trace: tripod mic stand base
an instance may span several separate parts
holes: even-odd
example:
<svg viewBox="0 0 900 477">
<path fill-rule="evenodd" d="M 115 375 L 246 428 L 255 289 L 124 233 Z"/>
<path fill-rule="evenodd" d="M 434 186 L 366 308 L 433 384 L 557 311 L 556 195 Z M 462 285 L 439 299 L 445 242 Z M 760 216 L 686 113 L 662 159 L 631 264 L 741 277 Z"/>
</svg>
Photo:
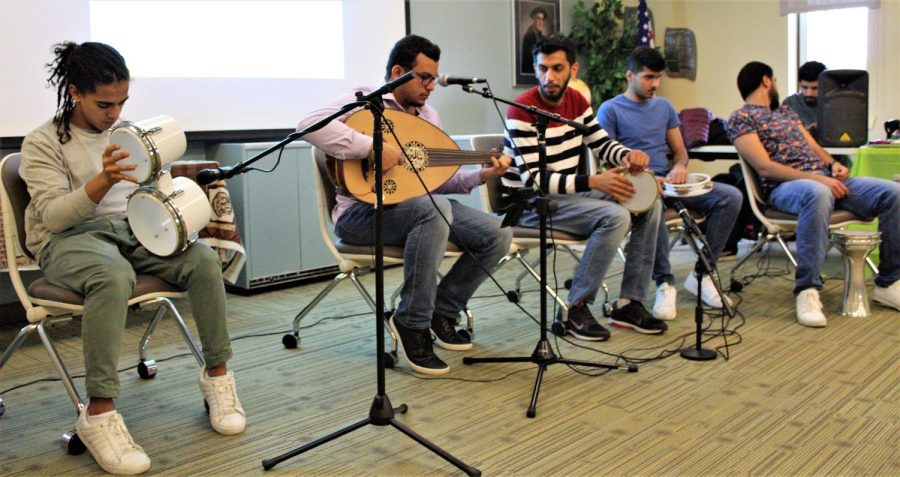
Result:
<svg viewBox="0 0 900 477">
<path fill-rule="evenodd" d="M 692 347 L 690 348 L 684 348 L 680 350 L 680 354 L 682 358 L 690 360 L 699 361 L 703 361 L 716 360 L 717 354 L 715 351 L 702 348 L 696 348 Z"/>
</svg>

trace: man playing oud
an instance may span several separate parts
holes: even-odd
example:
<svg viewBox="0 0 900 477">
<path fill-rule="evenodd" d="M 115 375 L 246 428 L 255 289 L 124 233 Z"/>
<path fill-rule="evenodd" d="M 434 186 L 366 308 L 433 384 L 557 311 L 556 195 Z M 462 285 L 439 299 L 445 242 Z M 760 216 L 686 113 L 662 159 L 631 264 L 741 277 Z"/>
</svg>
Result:
<svg viewBox="0 0 900 477">
<path fill-rule="evenodd" d="M 469 336 L 457 332 L 453 324 L 477 288 L 487 277 L 484 270 L 493 268 L 508 251 L 512 236 L 510 228 L 500 228 L 500 218 L 468 207 L 440 194 L 468 192 L 492 178 L 501 176 L 512 161 L 509 157 L 492 158 L 492 165 L 480 170 L 460 170 L 430 197 L 424 195 L 411 198 L 397 204 L 385 206 L 382 212 L 384 244 L 404 247 L 404 282 L 399 306 L 388 323 L 400 342 L 400 350 L 413 370 L 422 374 L 441 375 L 449 372 L 449 366 L 433 352 L 431 333 L 435 336 L 438 346 L 452 351 L 469 350 L 472 346 Z M 437 111 L 425 103 L 435 87 L 441 48 L 424 38 L 414 34 L 398 40 L 389 54 L 384 81 L 391 81 L 413 71 L 416 77 L 383 96 L 385 108 L 412 114 L 440 128 L 441 121 Z M 373 139 L 344 124 L 353 112 L 344 115 L 317 131 L 303 138 L 337 160 L 371 158 Z M 370 245 L 375 243 L 374 228 L 374 207 L 339 190 L 332 213 L 336 235 L 347 244 Z M 312 112 L 298 125 L 302 129 L 337 111 L 344 105 L 355 101 L 357 91 L 367 94 L 378 86 L 357 88 L 326 106 Z M 382 155 L 383 170 L 404 166 L 406 160 L 390 133 L 385 133 Z M 438 284 L 438 269 L 449 241 L 470 252 L 461 256 Z M 453 225 L 453 233 L 444 218 Z"/>
</svg>

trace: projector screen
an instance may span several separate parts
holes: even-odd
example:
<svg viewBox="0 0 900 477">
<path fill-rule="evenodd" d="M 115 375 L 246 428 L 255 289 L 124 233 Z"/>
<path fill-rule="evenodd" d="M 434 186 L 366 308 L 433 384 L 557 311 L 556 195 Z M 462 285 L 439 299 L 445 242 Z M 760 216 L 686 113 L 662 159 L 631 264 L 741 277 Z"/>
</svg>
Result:
<svg viewBox="0 0 900 477">
<path fill-rule="evenodd" d="M 98 41 L 110 44 L 124 56 L 132 75 L 129 100 L 123 112 L 123 118 L 139 120 L 165 113 L 177 119 L 185 131 L 255 130 L 292 128 L 308 112 L 352 87 L 381 81 L 387 56 L 394 42 L 405 34 L 404 0 L 239 1 L 89 0 L 3 0 L 0 4 L 0 60 L 4 66 L 0 81 L 0 137 L 21 137 L 51 117 L 56 107 L 56 91 L 46 85 L 46 64 L 53 60 L 52 45 L 64 41 Z"/>
</svg>

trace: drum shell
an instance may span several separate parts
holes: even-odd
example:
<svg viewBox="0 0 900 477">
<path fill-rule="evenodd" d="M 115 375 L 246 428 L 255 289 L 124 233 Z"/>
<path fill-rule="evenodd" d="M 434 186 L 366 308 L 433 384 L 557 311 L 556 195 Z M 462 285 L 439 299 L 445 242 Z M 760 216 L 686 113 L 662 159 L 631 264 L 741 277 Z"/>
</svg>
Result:
<svg viewBox="0 0 900 477">
<path fill-rule="evenodd" d="M 120 151 L 129 152 L 129 157 L 120 160 L 119 164 L 137 166 L 135 170 L 125 172 L 137 178 L 140 184 L 148 184 L 157 178 L 161 173 L 164 166 L 180 158 L 186 151 L 186 137 L 178 122 L 170 116 L 162 115 L 138 122 L 123 122 L 113 127 L 110 134 L 110 144 L 117 144 L 121 147 Z"/>
<path fill-rule="evenodd" d="M 212 213 L 207 196 L 201 187 L 186 177 L 178 177 L 171 180 L 161 180 L 158 187 L 140 187 L 129 198 L 127 208 L 128 221 L 133 233 L 140 243 L 152 253 L 159 256 L 170 256 L 183 252 L 195 240 L 198 233 L 209 223 Z M 162 177 L 167 179 L 167 173 Z"/>
</svg>

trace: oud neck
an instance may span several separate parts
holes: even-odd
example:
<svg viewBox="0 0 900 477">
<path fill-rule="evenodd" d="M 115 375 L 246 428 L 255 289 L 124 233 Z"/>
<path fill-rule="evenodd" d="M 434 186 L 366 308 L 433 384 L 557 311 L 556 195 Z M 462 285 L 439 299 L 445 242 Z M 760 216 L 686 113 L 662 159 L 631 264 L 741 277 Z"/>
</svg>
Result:
<svg viewBox="0 0 900 477">
<path fill-rule="evenodd" d="M 448 165 L 463 165 L 476 164 L 480 165 L 492 163 L 491 159 L 502 157 L 502 152 L 465 151 L 461 150 L 456 150 L 432 148 L 428 148 L 428 157 L 429 165 L 433 166 Z"/>
</svg>

